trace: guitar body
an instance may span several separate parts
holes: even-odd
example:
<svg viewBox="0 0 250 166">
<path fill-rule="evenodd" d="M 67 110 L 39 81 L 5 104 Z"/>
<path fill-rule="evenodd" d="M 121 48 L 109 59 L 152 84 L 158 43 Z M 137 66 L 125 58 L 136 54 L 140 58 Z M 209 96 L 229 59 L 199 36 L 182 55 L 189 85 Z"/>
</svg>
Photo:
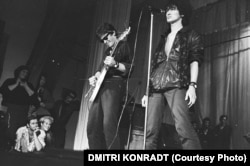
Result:
<svg viewBox="0 0 250 166">
<path fill-rule="evenodd" d="M 104 66 L 102 69 L 100 76 L 99 76 L 97 81 L 95 87 L 93 87 L 93 88 L 90 99 L 89 98 L 89 102 L 93 102 L 95 99 L 97 95 L 104 80 L 107 72 L 108 70 L 108 66 Z"/>
</svg>

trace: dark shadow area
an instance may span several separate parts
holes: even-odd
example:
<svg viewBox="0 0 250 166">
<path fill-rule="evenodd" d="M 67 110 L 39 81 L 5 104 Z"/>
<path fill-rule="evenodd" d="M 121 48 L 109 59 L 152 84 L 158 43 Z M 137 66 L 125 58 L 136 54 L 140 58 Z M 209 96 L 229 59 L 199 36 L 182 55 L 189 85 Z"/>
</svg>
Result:
<svg viewBox="0 0 250 166">
<path fill-rule="evenodd" d="M 23 165 L 28 166 L 45 166 L 43 165 L 50 166 L 78 166 L 83 166 L 83 152 L 81 151 L 64 150 L 54 149 L 50 148 L 41 152 L 27 153 L 23 153 L 14 151 L 10 152 L 0 152 L 0 160 L 1 166 L 19 166 Z"/>
</svg>

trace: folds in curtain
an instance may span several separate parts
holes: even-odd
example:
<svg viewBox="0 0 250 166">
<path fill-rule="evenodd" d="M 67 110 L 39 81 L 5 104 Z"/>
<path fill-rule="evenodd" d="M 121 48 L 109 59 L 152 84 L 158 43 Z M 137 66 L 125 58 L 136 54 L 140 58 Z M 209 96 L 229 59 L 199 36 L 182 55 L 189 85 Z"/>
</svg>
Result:
<svg viewBox="0 0 250 166">
<path fill-rule="evenodd" d="M 193 27 L 203 34 L 204 34 L 205 48 L 205 60 L 201 68 L 199 76 L 198 103 L 203 117 L 209 116 L 216 125 L 219 121 L 219 116 L 226 113 L 229 117 L 229 123 L 233 129 L 232 138 L 232 149 L 249 149 L 250 147 L 248 143 L 244 140 L 243 135 L 250 131 L 250 126 L 249 121 L 250 115 L 249 111 L 250 91 L 249 85 L 250 79 L 249 75 L 250 69 L 250 25 L 247 19 L 249 7 L 249 0 L 222 0 L 217 3 L 207 6 L 196 11 L 193 18 Z"/>
<path fill-rule="evenodd" d="M 249 109 L 249 87 L 248 85 L 250 80 L 249 73 L 250 69 L 249 65 L 250 59 L 249 55 L 250 53 L 249 48 L 250 28 L 250 24 L 246 24 L 224 32 L 220 32 L 216 33 L 217 38 L 220 43 L 212 47 L 209 47 L 206 49 L 211 51 L 213 55 L 206 54 L 206 56 L 211 56 L 211 67 L 209 72 L 210 76 L 206 80 L 211 83 L 210 86 L 210 96 L 203 96 L 205 101 L 208 98 L 210 98 L 210 110 L 207 110 L 215 123 L 219 123 L 219 115 L 225 114 L 229 116 L 229 122 L 233 130 L 232 141 L 232 148 L 249 148 L 243 138 L 244 134 L 250 131 L 249 118 L 250 118 Z M 202 89 L 208 88 L 205 83 L 205 86 L 201 85 Z M 224 39 L 227 38 L 231 40 L 225 41 Z"/>
<path fill-rule="evenodd" d="M 35 44 L 34 48 L 28 61 L 27 64 L 31 69 L 31 73 L 29 78 L 31 83 L 33 83 L 33 85 L 37 85 L 38 80 L 43 68 L 51 54 L 49 54 L 49 47 L 51 43 L 53 43 L 54 36 L 57 28 L 62 16 L 64 7 L 65 7 L 65 2 L 68 0 L 55 0 L 53 1 L 48 1 L 47 8 L 47 14 L 45 18 L 38 38 Z"/>
<path fill-rule="evenodd" d="M 88 73 L 87 77 L 91 76 L 91 75 L 95 74 L 97 67 L 102 63 L 101 60 L 102 55 L 105 49 L 103 45 L 99 43 L 95 37 L 95 31 L 98 26 L 103 23 L 106 22 L 113 24 L 117 29 L 118 31 L 122 31 L 128 27 L 130 15 L 131 4 L 131 0 L 98 0 L 96 7 L 93 28 L 92 35 L 90 52 L 89 54 Z M 87 92 L 89 88 L 88 81 L 85 81 L 83 91 L 81 106 L 79 116 L 76 133 L 74 145 L 74 150 L 81 150 L 88 149 L 88 143 L 86 131 L 87 125 L 88 114 L 87 101 L 84 96 Z"/>
</svg>

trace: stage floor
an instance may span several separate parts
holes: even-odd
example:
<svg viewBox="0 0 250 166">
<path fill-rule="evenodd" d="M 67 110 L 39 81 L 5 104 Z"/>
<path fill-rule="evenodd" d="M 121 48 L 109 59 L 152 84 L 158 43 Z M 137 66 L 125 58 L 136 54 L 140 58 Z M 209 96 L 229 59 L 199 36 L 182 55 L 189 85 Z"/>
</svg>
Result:
<svg viewBox="0 0 250 166">
<path fill-rule="evenodd" d="M 59 150 L 61 149 L 48 149 L 45 151 L 41 152 L 23 153 L 14 151 L 12 152 L 1 152 L 0 150 L 0 160 L 1 166 L 83 166 L 83 151 Z"/>
</svg>

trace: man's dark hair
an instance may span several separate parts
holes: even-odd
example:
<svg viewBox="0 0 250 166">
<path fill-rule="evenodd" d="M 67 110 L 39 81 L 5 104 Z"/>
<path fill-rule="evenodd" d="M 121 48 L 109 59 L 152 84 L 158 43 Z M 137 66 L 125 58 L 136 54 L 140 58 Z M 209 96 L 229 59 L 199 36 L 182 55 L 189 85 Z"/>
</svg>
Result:
<svg viewBox="0 0 250 166">
<path fill-rule="evenodd" d="M 28 71 L 28 75 L 26 79 L 28 79 L 30 72 L 29 67 L 24 65 L 17 67 L 14 72 L 14 77 L 17 78 L 18 78 L 19 75 L 21 71 L 26 70 Z"/>
<path fill-rule="evenodd" d="M 42 77 L 44 77 L 47 81 L 48 77 L 47 73 L 41 73 L 39 77 L 39 81 L 40 81 Z"/>
<path fill-rule="evenodd" d="M 41 78 L 44 77 L 46 81 L 45 85 L 46 87 L 47 82 L 47 78 L 48 78 L 46 73 L 41 73 L 38 80 L 37 85 L 36 89 L 37 87 L 38 89 L 40 82 Z"/>
<path fill-rule="evenodd" d="M 71 94 L 73 94 L 75 99 L 77 96 L 76 92 L 72 90 L 67 88 L 63 88 L 62 94 L 62 98 L 65 99 L 67 99 L 65 98 Z"/>
<path fill-rule="evenodd" d="M 208 121 L 210 122 L 210 118 L 207 117 L 203 119 L 203 123 L 206 123 L 204 122 Z"/>
<path fill-rule="evenodd" d="M 176 6 L 180 13 L 180 15 L 181 15 L 185 16 L 182 18 L 182 24 L 185 26 L 187 26 L 189 23 L 190 18 L 192 14 L 192 7 L 189 1 L 190 0 L 169 0 L 165 7 L 166 10 L 167 8 L 172 6 Z"/>
<path fill-rule="evenodd" d="M 101 38 L 104 34 L 116 32 L 115 33 L 117 36 L 117 31 L 114 27 L 114 26 L 108 23 L 104 23 L 98 27 L 96 31 L 96 34 L 99 39 L 101 39 Z"/>
<path fill-rule="evenodd" d="M 219 120 L 221 121 L 225 118 L 228 119 L 227 116 L 228 115 L 221 115 Z"/>
<path fill-rule="evenodd" d="M 25 124 L 30 124 L 30 121 L 35 119 L 38 120 L 37 116 L 33 115 L 31 115 L 27 117 L 27 123 Z"/>
</svg>

